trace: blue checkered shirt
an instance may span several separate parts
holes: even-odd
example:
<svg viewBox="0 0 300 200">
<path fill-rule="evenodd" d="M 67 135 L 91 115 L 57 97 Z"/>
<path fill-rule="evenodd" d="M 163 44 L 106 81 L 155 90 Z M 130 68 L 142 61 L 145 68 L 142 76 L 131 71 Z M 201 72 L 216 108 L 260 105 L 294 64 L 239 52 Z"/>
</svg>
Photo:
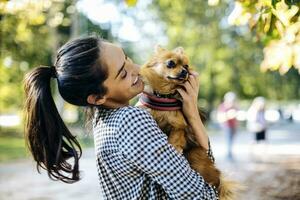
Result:
<svg viewBox="0 0 300 200">
<path fill-rule="evenodd" d="M 136 200 L 140 199 L 155 200 L 179 199 L 186 200 L 210 200 L 217 199 L 216 195 L 212 187 L 204 181 L 201 175 L 192 169 L 190 167 L 184 156 L 177 152 L 173 146 L 168 143 L 167 136 L 162 132 L 153 118 L 148 111 L 137 107 L 129 106 L 113 109 L 99 108 L 95 113 L 93 120 L 93 128 L 95 143 L 95 149 L 97 161 L 97 168 L 100 181 L 101 192 L 104 199 L 115 200 Z M 213 159 L 211 151 L 207 154 Z"/>
</svg>

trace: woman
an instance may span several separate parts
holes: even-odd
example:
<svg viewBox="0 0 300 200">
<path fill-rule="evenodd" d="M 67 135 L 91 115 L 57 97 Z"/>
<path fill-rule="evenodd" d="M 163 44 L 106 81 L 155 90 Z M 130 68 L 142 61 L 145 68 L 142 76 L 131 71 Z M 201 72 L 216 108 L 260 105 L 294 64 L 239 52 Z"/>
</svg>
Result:
<svg viewBox="0 0 300 200">
<path fill-rule="evenodd" d="M 120 47 L 95 37 L 88 37 L 71 41 L 62 46 L 58 53 L 54 67 L 37 67 L 25 77 L 26 106 L 25 104 L 27 118 L 25 132 L 29 148 L 38 166 L 47 170 L 50 178 L 57 179 L 69 183 L 79 181 L 79 159 L 81 155 L 81 148 L 76 138 L 72 135 L 63 122 L 57 110 L 50 91 L 50 77 L 56 78 L 60 95 L 68 102 L 74 105 L 87 107 L 94 112 L 92 120 L 98 171 L 102 193 L 105 199 L 131 199 L 217 199 L 216 195 L 212 187 L 205 182 L 201 176 L 191 169 L 185 158 L 174 149 L 167 141 L 167 137 L 158 127 L 151 115 L 146 111 L 140 108 L 129 106 L 129 100 L 143 91 L 144 85 L 140 78 L 138 66 L 131 61 Z M 183 111 L 194 130 L 201 145 L 208 150 L 208 155 L 211 155 L 208 139 L 201 121 L 197 112 L 197 98 L 199 86 L 196 75 L 191 75 L 189 80 L 178 91 L 183 98 Z M 69 158 L 74 158 L 74 164 L 70 163 Z"/>
<path fill-rule="evenodd" d="M 267 122 L 265 118 L 265 98 L 263 97 L 256 97 L 253 101 L 247 113 L 247 127 L 249 131 L 254 133 L 255 137 L 255 142 L 258 143 L 262 141 L 266 140 L 266 136 Z"/>
<path fill-rule="evenodd" d="M 256 160 L 261 159 L 263 155 L 267 155 L 268 151 L 268 147 L 266 141 L 267 122 L 265 118 L 265 108 L 266 104 L 265 99 L 264 97 L 256 97 L 249 108 L 247 114 L 247 127 L 249 131 L 253 134 L 254 140 L 253 144 L 250 147 L 250 151 L 252 158 Z"/>
</svg>

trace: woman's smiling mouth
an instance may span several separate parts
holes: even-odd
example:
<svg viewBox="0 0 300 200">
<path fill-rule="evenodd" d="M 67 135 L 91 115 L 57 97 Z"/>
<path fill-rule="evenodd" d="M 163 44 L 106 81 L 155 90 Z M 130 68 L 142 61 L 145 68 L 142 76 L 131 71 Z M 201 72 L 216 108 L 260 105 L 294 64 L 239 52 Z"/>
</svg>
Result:
<svg viewBox="0 0 300 200">
<path fill-rule="evenodd" d="M 139 81 L 139 76 L 137 76 L 134 81 L 132 85 L 132 86 L 136 85 Z"/>
</svg>

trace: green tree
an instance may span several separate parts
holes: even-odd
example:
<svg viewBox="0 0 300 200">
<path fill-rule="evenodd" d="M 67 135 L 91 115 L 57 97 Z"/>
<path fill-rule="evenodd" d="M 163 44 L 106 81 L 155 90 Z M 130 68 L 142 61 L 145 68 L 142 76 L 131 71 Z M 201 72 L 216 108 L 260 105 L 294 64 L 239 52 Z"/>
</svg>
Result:
<svg viewBox="0 0 300 200">
<path fill-rule="evenodd" d="M 94 33 L 101 35 L 106 39 L 109 35 L 110 30 L 104 30 L 100 29 L 99 25 L 93 23 L 82 14 L 77 12 L 74 0 L 59 1 L 59 0 L 52 1 L 48 0 L 38 1 L 24 1 L 13 0 L 9 1 L 0 1 L 0 47 L 1 51 L 0 58 L 0 112 L 14 112 L 22 107 L 23 101 L 23 91 L 22 82 L 24 74 L 32 68 L 41 65 L 52 65 L 54 60 L 55 53 L 60 46 L 72 37 Z"/>
<path fill-rule="evenodd" d="M 264 59 L 261 65 L 262 70 L 278 70 L 281 74 L 285 74 L 289 69 L 293 67 L 297 69 L 300 74 L 300 54 L 299 56 L 300 48 L 300 12 L 299 8 L 300 4 L 300 0 L 274 0 L 270 1 L 260 0 L 237 0 L 229 18 L 230 23 L 238 26 L 248 24 L 255 34 L 257 39 L 261 41 L 265 46 L 264 51 Z"/>
<path fill-rule="evenodd" d="M 184 47 L 191 59 L 191 63 L 195 65 L 201 75 L 201 90 L 200 95 L 207 100 L 210 109 L 220 100 L 225 92 L 231 90 L 237 92 L 240 98 L 251 98 L 260 95 L 275 99 L 290 99 L 299 98 L 299 83 L 299 75 L 293 73 L 297 70 L 292 70 L 288 73 L 289 79 L 278 75 L 272 72 L 262 73 L 259 66 L 263 58 L 263 52 L 264 42 L 256 37 L 255 33 L 250 31 L 248 27 L 244 26 L 235 27 L 228 24 L 227 19 L 231 12 L 231 2 L 220 1 L 218 6 L 209 6 L 206 1 L 194 0 L 189 1 L 171 0 L 155 0 L 151 6 L 160 18 L 165 24 L 165 32 L 169 39 L 169 47 L 172 48 L 179 45 Z M 285 82 L 285 86 L 281 85 Z"/>
<path fill-rule="evenodd" d="M 30 1 L 9 1 L 7 2 L 1 2 L 0 11 L 1 15 L 0 28 L 0 35 L 1 39 L 0 46 L 1 50 L 0 61 L 0 69 L 1 73 L 0 82 L 1 87 L 0 92 L 0 102 L 1 112 L 7 112 L 20 109 L 22 107 L 23 95 L 22 81 L 24 75 L 29 69 L 39 65 L 51 65 L 52 61 L 52 57 L 54 50 L 59 44 L 62 39 L 68 36 L 71 22 L 69 16 L 65 9 L 70 5 L 71 1 L 65 2 L 39 1 L 32 2 Z"/>
</svg>

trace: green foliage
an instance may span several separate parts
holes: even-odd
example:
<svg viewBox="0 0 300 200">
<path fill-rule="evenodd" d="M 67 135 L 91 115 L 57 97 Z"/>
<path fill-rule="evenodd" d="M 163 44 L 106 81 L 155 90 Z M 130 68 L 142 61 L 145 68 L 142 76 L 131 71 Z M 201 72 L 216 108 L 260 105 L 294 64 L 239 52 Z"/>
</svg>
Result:
<svg viewBox="0 0 300 200">
<path fill-rule="evenodd" d="M 95 32 L 105 38 L 109 37 L 109 30 L 102 30 L 83 15 L 76 12 L 73 0 L 61 1 L 52 1 L 48 0 L 42 1 L 21 1 L 14 0 L 10 1 L 0 1 L 0 47 L 1 51 L 0 58 L 0 113 L 9 112 L 15 112 L 21 108 L 23 103 L 23 91 L 22 82 L 24 74 L 33 68 L 42 65 L 49 66 L 53 64 L 56 51 L 61 45 L 74 36 L 83 35 L 87 35 Z"/>
<path fill-rule="evenodd" d="M 300 97 L 299 84 L 299 76 L 295 70 L 292 70 L 287 74 L 288 78 L 272 72 L 266 73 L 262 73 L 259 66 L 263 58 L 263 50 L 264 42 L 258 39 L 254 33 L 244 26 L 237 27 L 231 26 L 227 23 L 227 17 L 232 11 L 228 9 L 231 4 L 224 1 L 220 1 L 219 5 L 213 7 L 208 5 L 206 1 L 194 0 L 189 1 L 173 0 L 155 0 L 151 7 L 165 24 L 165 32 L 169 39 L 169 48 L 173 48 L 177 46 L 183 46 L 186 52 L 189 56 L 193 65 L 200 73 L 201 85 L 200 98 L 206 99 L 210 108 L 221 100 L 224 93 L 230 90 L 237 92 L 240 98 L 252 98 L 259 95 L 274 99 L 294 99 Z M 251 11 L 256 1 L 242 1 Z"/>
<path fill-rule="evenodd" d="M 32 68 L 41 65 L 51 65 L 52 54 L 62 38 L 69 34 L 70 20 L 69 14 L 66 13 L 66 8 L 70 5 L 70 1 L 61 2 L 41 1 L 32 2 L 22 1 L 17 5 L 16 1 L 9 2 L 1 2 L 1 9 L 0 32 L 1 38 L 5 38 L 0 41 L 1 54 L 0 57 L 0 70 L 1 74 L 0 79 L 0 83 L 1 87 L 0 92 L 0 102 L 1 112 L 11 112 L 22 107 L 23 95 L 22 81 L 25 73 Z"/>
<path fill-rule="evenodd" d="M 28 152 L 26 152 L 24 140 L 23 138 L 15 137 L 5 137 L 1 136 L 0 139 L 0 162 L 16 159 L 23 159 L 29 156 Z"/>
<path fill-rule="evenodd" d="M 288 43 L 281 38 L 290 38 L 285 36 L 297 36 L 299 40 L 299 33 L 295 22 L 299 20 L 299 1 L 274 1 L 250 0 L 236 1 L 242 5 L 243 11 L 237 19 L 248 24 L 249 28 L 242 26 L 229 26 L 227 21 L 233 10 L 228 8 L 233 6 L 231 1 L 219 1 L 219 6 L 208 6 L 207 1 L 195 0 L 186 1 L 178 0 L 154 0 L 150 9 L 156 13 L 165 25 L 165 33 L 169 39 L 169 44 L 167 48 L 173 48 L 177 46 L 183 46 L 190 57 L 192 65 L 201 73 L 201 98 L 205 99 L 212 105 L 220 100 L 225 92 L 232 90 L 237 92 L 240 98 L 250 98 L 260 95 L 276 99 L 297 99 L 300 95 L 299 82 L 300 78 L 298 72 L 293 68 L 283 66 L 284 63 L 294 63 L 297 55 L 291 53 L 275 57 L 283 59 L 275 60 L 273 55 L 268 57 L 266 51 L 280 50 L 281 44 L 287 49 L 299 50 L 292 43 Z M 23 96 L 22 82 L 24 74 L 34 67 L 41 65 L 49 65 L 53 64 L 55 53 L 59 46 L 66 42 L 70 37 L 94 33 L 113 40 L 109 30 L 101 30 L 98 25 L 88 20 L 84 15 L 77 13 L 72 0 L 62 1 L 24 1 L 10 0 L 12 1 L 0 1 L 0 113 L 13 112 L 22 108 Z M 259 66 L 264 58 L 268 60 L 267 64 L 272 62 L 272 70 L 282 69 L 286 76 L 281 76 L 275 72 L 261 73 Z M 133 57 L 132 53 L 133 45 L 128 43 L 125 47 L 126 52 Z M 288 17 L 279 17 L 282 10 Z M 6 6 L 18 2 L 18 6 Z M 137 1 L 128 1 L 128 5 Z M 279 43 L 270 43 L 278 39 Z M 286 62 L 286 56 L 290 59 Z M 263 48 L 267 46 L 263 53 Z"/>
<path fill-rule="evenodd" d="M 285 74 L 287 72 L 293 67 L 298 69 L 300 75 L 300 58 L 299 54 L 300 48 L 300 8 L 299 10 L 300 0 L 274 0 L 270 1 L 260 0 L 237 0 L 235 2 L 235 6 L 230 15 L 229 18 L 230 23 L 238 26 L 248 24 L 251 29 L 255 32 L 257 40 L 261 41 L 265 45 L 264 54 L 264 59 L 261 65 L 262 70 L 278 70 L 281 74 Z"/>
</svg>

